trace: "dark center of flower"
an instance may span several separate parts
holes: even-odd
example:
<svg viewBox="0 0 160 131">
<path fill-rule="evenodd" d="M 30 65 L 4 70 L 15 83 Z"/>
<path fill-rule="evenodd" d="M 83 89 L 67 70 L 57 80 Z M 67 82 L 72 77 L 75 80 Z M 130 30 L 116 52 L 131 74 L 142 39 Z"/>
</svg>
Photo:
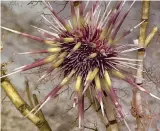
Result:
<svg viewBox="0 0 160 131">
<path fill-rule="evenodd" d="M 64 61 L 61 66 L 64 70 L 64 74 L 66 75 L 70 73 L 73 69 L 75 70 L 77 75 L 80 75 L 85 79 L 89 71 L 94 69 L 95 68 L 99 68 L 99 75 L 101 78 L 104 74 L 104 70 L 110 70 L 114 65 L 114 64 L 110 62 L 112 61 L 106 58 L 118 56 L 117 55 L 117 52 L 116 52 L 114 47 L 110 47 L 106 48 L 105 46 L 105 51 L 102 46 L 99 45 L 104 41 L 99 41 L 96 43 L 95 44 L 96 34 L 94 37 L 93 33 L 97 34 L 99 31 L 94 32 L 90 31 L 90 32 L 88 31 L 86 36 L 82 31 L 83 36 L 77 39 L 76 42 L 66 43 L 65 42 L 62 46 L 63 48 L 63 52 L 71 53 L 71 52 L 78 42 L 81 43 L 81 46 L 68 57 L 65 57 Z M 92 39 L 90 39 L 88 38 L 92 36 L 93 36 Z M 107 46 L 107 43 L 106 44 Z"/>
</svg>

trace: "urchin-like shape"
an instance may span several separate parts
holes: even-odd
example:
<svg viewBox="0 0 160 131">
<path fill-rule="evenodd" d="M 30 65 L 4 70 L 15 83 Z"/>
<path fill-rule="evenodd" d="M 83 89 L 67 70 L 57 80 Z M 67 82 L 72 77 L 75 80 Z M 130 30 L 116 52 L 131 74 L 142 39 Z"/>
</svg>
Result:
<svg viewBox="0 0 160 131">
<path fill-rule="evenodd" d="M 31 36 L 31 35 L 19 32 L 5 27 L 0 27 L 7 30 L 24 36 L 38 41 L 49 45 L 51 48 L 44 50 L 21 53 L 20 54 L 50 53 L 53 54 L 45 58 L 37 61 L 29 65 L 27 65 L 17 68 L 14 72 L 9 74 L 1 77 L 5 77 L 15 73 L 24 71 L 40 66 L 50 63 L 52 63 L 52 66 L 46 70 L 45 74 L 40 78 L 40 80 L 48 76 L 54 69 L 59 68 L 64 74 L 64 78 L 61 83 L 57 86 L 47 95 L 43 101 L 34 108 L 31 112 L 35 111 L 35 109 L 37 113 L 47 101 L 56 96 L 60 89 L 72 78 L 76 80 L 74 100 L 74 106 L 78 103 L 79 115 L 79 126 L 84 118 L 84 95 L 87 90 L 93 90 L 95 95 L 93 95 L 99 102 L 101 106 L 102 114 L 104 114 L 103 107 L 103 99 L 104 93 L 109 95 L 122 119 L 124 118 L 124 114 L 118 101 L 116 93 L 112 86 L 112 83 L 110 77 L 112 75 L 117 77 L 130 83 L 133 87 L 138 89 L 158 99 L 159 98 L 148 92 L 143 88 L 134 83 L 133 78 L 124 73 L 117 65 L 130 67 L 136 69 L 133 62 L 139 61 L 140 60 L 121 57 L 120 58 L 120 54 L 140 49 L 142 48 L 132 48 L 125 50 L 119 50 L 124 45 L 117 45 L 118 42 L 127 35 L 135 28 L 144 22 L 143 21 L 133 28 L 125 32 L 117 38 L 116 36 L 122 24 L 129 12 L 134 3 L 133 2 L 126 13 L 120 17 L 120 15 L 122 8 L 125 3 L 121 1 L 116 3 L 112 9 L 109 12 L 108 9 L 110 2 L 109 1 L 104 13 L 102 13 L 100 7 L 101 2 L 95 2 L 91 8 L 91 9 L 88 8 L 89 0 L 84 7 L 83 2 L 79 1 L 73 1 L 75 2 L 70 2 L 72 15 L 71 20 L 66 21 L 58 16 L 49 3 L 45 2 L 44 3 L 52 13 L 52 17 L 55 23 L 53 23 L 44 17 L 46 16 L 42 16 L 51 26 L 54 32 L 49 32 L 49 31 L 33 26 L 36 28 L 44 35 L 45 39 L 40 37 Z"/>
</svg>

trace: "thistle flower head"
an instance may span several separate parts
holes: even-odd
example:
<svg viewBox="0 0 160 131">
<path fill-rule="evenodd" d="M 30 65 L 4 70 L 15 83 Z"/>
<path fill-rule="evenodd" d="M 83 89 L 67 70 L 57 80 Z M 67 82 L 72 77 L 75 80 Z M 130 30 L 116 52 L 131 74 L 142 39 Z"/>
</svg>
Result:
<svg viewBox="0 0 160 131">
<path fill-rule="evenodd" d="M 125 2 L 120 1 L 115 4 L 109 11 L 110 1 L 108 3 L 106 8 L 103 14 L 100 6 L 101 2 L 95 2 L 90 9 L 88 8 L 89 0 L 84 6 L 84 3 L 80 1 L 70 1 L 71 15 L 72 13 L 71 19 L 67 20 L 63 19 L 57 15 L 56 11 L 52 8 L 49 2 L 43 2 L 52 13 L 52 17 L 55 23 L 50 22 L 45 16 L 41 16 L 51 25 L 51 27 L 55 32 L 51 32 L 34 26 L 32 26 L 42 32 L 45 38 L 38 37 L 16 31 L 5 27 L 0 27 L 7 30 L 24 36 L 37 41 L 47 44 L 50 48 L 42 50 L 20 53 L 18 54 L 53 53 L 45 58 L 34 62 L 34 63 L 17 68 L 15 71 L 5 76 L 24 71 L 50 63 L 52 63 L 52 65 L 44 74 L 40 79 L 41 80 L 46 77 L 54 70 L 58 68 L 64 73 L 64 78 L 60 84 L 53 88 L 53 90 L 46 96 L 44 100 L 31 111 L 32 112 L 36 110 L 36 112 L 43 107 L 44 104 L 52 98 L 54 98 L 57 94 L 68 82 L 72 78 L 76 81 L 75 88 L 75 98 L 74 105 L 78 104 L 79 116 L 79 126 L 83 122 L 84 114 L 84 95 L 88 89 L 93 90 L 94 94 L 97 94 L 93 96 L 98 100 L 101 107 L 102 113 L 104 116 L 103 101 L 104 94 L 108 94 L 110 97 L 121 118 L 124 118 L 124 113 L 120 105 L 115 91 L 112 85 L 111 76 L 117 77 L 129 83 L 134 87 L 158 99 L 159 98 L 148 92 L 143 88 L 135 84 L 132 77 L 128 77 L 128 75 L 123 72 L 119 66 L 126 67 L 130 67 L 136 69 L 134 62 L 138 61 L 140 60 L 121 57 L 120 54 L 129 52 L 140 49 L 140 48 L 135 47 L 124 50 L 119 50 L 123 45 L 117 45 L 118 42 L 130 33 L 141 24 L 145 21 L 143 21 L 131 29 L 122 33 L 119 37 L 116 37 L 119 30 L 134 3 L 134 2 L 130 5 L 129 9 L 121 16 L 120 15 L 123 8 Z M 130 46 L 124 45 L 128 48 Z"/>
</svg>

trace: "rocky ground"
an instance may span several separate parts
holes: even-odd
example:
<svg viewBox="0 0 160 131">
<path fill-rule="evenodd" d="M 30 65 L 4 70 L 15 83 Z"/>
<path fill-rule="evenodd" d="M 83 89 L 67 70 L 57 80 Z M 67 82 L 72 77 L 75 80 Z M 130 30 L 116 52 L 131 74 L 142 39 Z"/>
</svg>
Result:
<svg viewBox="0 0 160 131">
<path fill-rule="evenodd" d="M 37 6 L 31 5 L 33 4 L 27 5 L 27 2 L 7 2 L 3 1 L 1 8 L 1 24 L 6 27 L 24 32 L 30 33 L 34 35 L 39 35 L 39 33 L 29 25 L 39 24 L 41 27 L 44 24 L 40 22 L 41 19 L 40 14 L 44 8 L 39 2 Z M 67 110 L 71 108 L 72 104 L 72 100 L 67 96 L 70 96 L 72 92 L 72 89 L 61 94 L 59 98 L 55 100 L 53 100 L 46 104 L 42 110 L 47 120 L 53 131 L 78 131 L 77 125 L 73 126 L 72 122 L 75 121 L 77 114 L 77 109 Z M 13 63 L 8 65 L 8 72 L 11 72 L 11 70 L 22 65 L 33 62 L 36 59 L 41 58 L 41 56 L 26 56 L 16 55 L 15 53 L 19 52 L 23 52 L 34 49 L 44 48 L 44 46 L 34 41 L 28 39 L 6 31 L 1 31 L 4 35 L 4 41 L 2 55 L 2 62 L 6 62 L 13 59 Z M 2 89 L 1 95 L 2 101 L 1 117 L 1 121 L 2 131 L 36 131 L 37 129 L 30 121 L 22 117 L 22 116 L 11 103 L 8 98 L 5 98 L 5 94 Z M 29 82 L 32 93 L 36 93 L 39 99 L 42 100 L 47 93 L 56 85 L 57 79 L 50 82 L 38 84 L 38 86 L 40 93 L 34 88 L 37 87 L 37 81 L 39 77 L 37 73 L 30 75 L 31 72 L 21 74 L 17 74 L 10 77 L 11 82 L 13 83 L 23 98 L 27 101 L 25 90 L 25 75 L 29 80 Z M 160 74 L 159 62 L 160 58 L 160 41 L 156 41 L 158 36 L 154 40 L 147 50 L 147 56 L 145 62 L 148 70 L 153 64 L 155 67 L 152 71 L 154 75 L 150 78 L 156 77 L 157 79 L 160 78 L 159 74 Z M 126 112 L 128 113 L 127 120 L 132 130 L 135 128 L 135 124 L 129 112 L 130 107 L 131 95 L 131 89 L 129 85 L 123 82 L 115 81 L 114 86 L 119 89 L 127 91 L 129 95 L 122 97 L 124 95 L 124 91 L 120 93 L 121 102 L 125 107 Z M 141 6 L 140 2 L 136 2 L 133 8 L 125 22 L 122 29 L 128 29 L 132 27 L 138 23 L 140 19 Z M 103 131 L 104 129 L 103 125 L 94 111 L 91 107 L 85 114 L 85 121 L 89 127 L 94 127 L 93 123 L 97 123 L 98 131 Z M 160 26 L 160 7 L 160 2 L 152 2 L 151 6 L 150 21 L 150 26 L 149 30 L 154 25 Z M 146 100 L 148 100 L 149 104 L 156 113 L 160 113 L 160 102 L 156 101 L 148 96 L 143 95 Z M 154 82 L 144 82 L 145 86 L 153 93 L 160 97 L 160 92 L 159 94 L 155 87 L 160 88 L 160 84 L 156 83 L 156 79 Z M 122 42 L 133 43 L 133 39 L 137 39 L 139 30 L 137 29 Z M 160 125 L 159 116 L 154 117 L 153 122 L 157 121 L 158 130 L 160 130 Z M 132 3 L 128 1 L 125 6 L 124 11 Z M 122 131 L 127 130 L 121 122 Z M 86 107 L 89 105 L 87 101 L 85 102 Z M 152 128 L 149 130 L 152 131 L 156 129 Z M 61 15 L 65 16 L 64 11 Z M 84 130 L 89 131 L 89 128 Z M 155 125 L 152 126 L 155 127 Z"/>
</svg>

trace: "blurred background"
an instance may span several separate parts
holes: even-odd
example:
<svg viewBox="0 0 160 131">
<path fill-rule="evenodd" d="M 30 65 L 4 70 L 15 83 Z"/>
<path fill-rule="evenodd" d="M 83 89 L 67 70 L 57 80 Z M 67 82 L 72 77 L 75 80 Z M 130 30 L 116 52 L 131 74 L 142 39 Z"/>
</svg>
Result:
<svg viewBox="0 0 160 131">
<path fill-rule="evenodd" d="M 47 10 L 42 2 L 18 1 L 1 1 L 1 25 L 6 27 L 37 36 L 41 35 L 37 30 L 29 25 L 35 25 L 42 28 L 47 29 L 48 26 L 46 22 L 42 19 L 41 14 L 45 14 L 45 16 L 49 19 L 50 12 Z M 72 108 L 72 100 L 70 97 L 73 91 L 72 85 L 68 85 L 72 88 L 66 87 L 67 89 L 56 99 L 52 100 L 45 105 L 42 110 L 47 120 L 53 131 L 78 131 L 78 127 L 77 124 L 73 124 L 77 117 L 77 109 Z M 43 49 L 47 47 L 42 44 L 32 40 L 30 40 L 19 35 L 2 30 L 2 36 L 3 48 L 1 56 L 1 62 L 14 61 L 7 66 L 8 72 L 12 72 L 13 69 L 30 63 L 36 60 L 45 56 L 46 55 L 17 55 L 16 53 L 29 51 L 39 49 Z M 11 81 L 19 92 L 22 97 L 27 101 L 27 95 L 25 89 L 26 85 L 25 84 L 26 78 L 29 82 L 29 86 L 32 92 L 37 94 L 39 100 L 42 100 L 57 83 L 59 81 L 59 77 L 51 77 L 40 83 L 37 83 L 37 81 L 40 77 L 42 69 L 39 68 L 39 70 L 35 69 L 34 70 L 16 74 L 9 77 Z M 154 94 L 160 97 L 160 37 L 159 39 L 160 34 L 158 33 L 154 38 L 148 48 L 147 48 L 145 60 L 145 70 L 146 72 L 144 84 L 145 88 Z M 1 94 L 2 106 L 1 116 L 1 120 L 2 131 L 36 131 L 37 129 L 30 121 L 22 117 L 22 116 L 11 103 L 2 90 Z M 131 98 L 132 91 L 130 86 L 124 82 L 119 81 L 113 79 L 114 85 L 118 90 L 119 97 L 122 105 L 127 113 L 127 121 L 133 131 L 135 128 L 136 127 L 134 118 L 130 116 Z M 146 117 L 146 121 L 152 121 L 149 131 L 156 131 L 160 130 L 160 102 L 142 93 L 144 100 L 148 102 L 149 108 L 154 112 L 151 114 L 155 114 L 152 120 Z M 123 25 L 121 30 L 126 30 L 132 28 L 140 22 L 141 14 L 141 2 L 137 1 L 130 12 Z M 87 126 L 92 128 L 85 128 L 86 131 L 89 131 L 98 128 L 98 131 L 104 131 L 104 126 L 94 111 L 91 106 L 85 113 L 85 121 Z M 148 33 L 151 31 L 152 27 L 156 25 L 160 28 L 160 2 L 153 1 L 151 4 L 149 24 Z M 70 18 L 70 12 L 69 5 L 64 1 L 51 2 L 52 6 L 59 12 L 59 15 L 67 19 Z M 137 39 L 139 35 L 139 28 L 134 31 L 120 43 L 133 44 L 133 40 Z M 124 11 L 127 10 L 131 3 L 131 1 L 127 1 L 124 7 Z M 120 125 L 122 131 L 127 130 L 123 122 Z M 86 99 L 85 104 L 85 108 L 89 107 L 90 105 Z M 133 52 L 130 57 L 134 57 L 136 56 Z M 103 3 L 102 5 L 103 9 L 104 7 Z M 133 73 L 135 72 L 129 69 Z"/>
</svg>

